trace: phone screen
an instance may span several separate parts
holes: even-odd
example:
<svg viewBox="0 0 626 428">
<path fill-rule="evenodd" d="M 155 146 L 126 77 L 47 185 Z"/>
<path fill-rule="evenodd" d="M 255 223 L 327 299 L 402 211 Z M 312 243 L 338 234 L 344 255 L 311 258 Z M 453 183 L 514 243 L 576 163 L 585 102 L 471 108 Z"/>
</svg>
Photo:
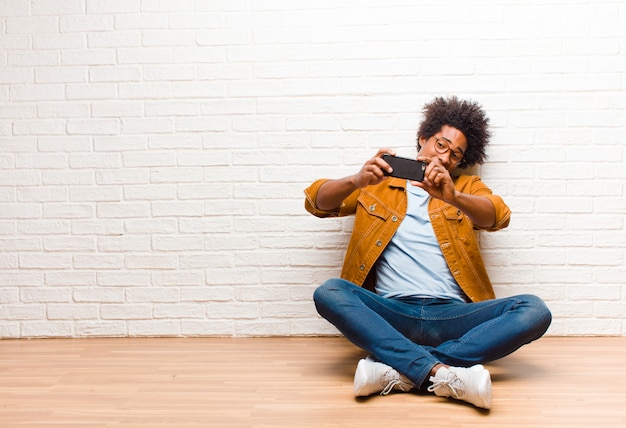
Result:
<svg viewBox="0 0 626 428">
<path fill-rule="evenodd" d="M 383 154 L 382 158 L 394 169 L 390 174 L 384 171 L 385 175 L 417 181 L 423 181 L 424 177 L 424 172 L 426 168 L 426 163 L 422 161 L 389 155 L 390 154 Z"/>
</svg>

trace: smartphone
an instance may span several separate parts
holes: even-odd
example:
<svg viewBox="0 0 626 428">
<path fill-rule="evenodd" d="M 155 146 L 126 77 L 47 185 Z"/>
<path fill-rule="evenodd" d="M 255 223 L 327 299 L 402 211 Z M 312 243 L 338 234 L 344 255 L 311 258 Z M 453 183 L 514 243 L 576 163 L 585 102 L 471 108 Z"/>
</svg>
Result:
<svg viewBox="0 0 626 428">
<path fill-rule="evenodd" d="M 388 154 L 383 154 L 381 158 L 390 165 L 394 170 L 390 173 L 383 171 L 385 175 L 417 181 L 421 182 L 424 178 L 424 172 L 427 165 L 425 162 L 406 158 L 393 156 Z"/>
</svg>

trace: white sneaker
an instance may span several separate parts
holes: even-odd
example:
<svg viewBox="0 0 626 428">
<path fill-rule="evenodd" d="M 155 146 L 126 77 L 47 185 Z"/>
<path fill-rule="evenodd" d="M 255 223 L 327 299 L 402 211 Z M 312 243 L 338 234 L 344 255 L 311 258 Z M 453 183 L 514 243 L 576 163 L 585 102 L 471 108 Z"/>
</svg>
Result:
<svg viewBox="0 0 626 428">
<path fill-rule="evenodd" d="M 388 395 L 393 389 L 405 392 L 410 391 L 414 386 L 413 382 L 393 368 L 380 362 L 376 361 L 370 356 L 365 359 L 361 359 L 357 366 L 354 379 L 354 395 L 357 397 L 366 396 L 380 392 L 380 395 Z"/>
<path fill-rule="evenodd" d="M 447 368 L 443 367 L 438 370 L 435 375 L 430 377 L 430 381 L 434 384 L 428 387 L 428 391 L 433 392 L 438 396 L 450 397 L 468 402 L 480 408 L 489 409 L 491 406 L 491 400 L 492 392 L 490 374 L 482 365 L 476 365 L 470 368 L 451 367 Z"/>
</svg>

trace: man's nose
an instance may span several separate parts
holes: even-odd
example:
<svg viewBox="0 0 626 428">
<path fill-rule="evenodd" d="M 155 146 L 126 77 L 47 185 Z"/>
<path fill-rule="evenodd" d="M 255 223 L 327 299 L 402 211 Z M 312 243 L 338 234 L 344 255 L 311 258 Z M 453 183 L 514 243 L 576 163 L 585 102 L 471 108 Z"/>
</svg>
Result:
<svg viewBox="0 0 626 428">
<path fill-rule="evenodd" d="M 450 165 L 451 156 L 451 152 L 452 151 L 448 150 L 444 153 L 437 153 L 437 156 L 441 162 L 446 168 Z"/>
</svg>

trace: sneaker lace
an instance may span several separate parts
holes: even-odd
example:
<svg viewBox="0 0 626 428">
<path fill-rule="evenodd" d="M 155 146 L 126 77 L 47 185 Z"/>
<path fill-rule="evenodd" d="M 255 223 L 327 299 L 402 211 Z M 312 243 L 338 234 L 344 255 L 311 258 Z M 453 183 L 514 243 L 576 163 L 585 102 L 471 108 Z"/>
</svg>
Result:
<svg viewBox="0 0 626 428">
<path fill-rule="evenodd" d="M 382 376 L 381 380 L 381 384 L 386 383 L 379 395 L 388 395 L 396 386 L 403 391 L 409 391 L 413 386 L 403 381 L 399 378 L 397 376 L 393 371 L 389 370 Z"/>
<path fill-rule="evenodd" d="M 440 379 L 432 378 L 433 384 L 427 388 L 429 392 L 433 392 L 438 391 L 443 388 L 446 388 L 450 396 L 456 399 L 461 399 L 465 394 L 465 388 L 464 384 L 460 378 L 453 373 L 449 372 L 445 379 Z"/>
</svg>

